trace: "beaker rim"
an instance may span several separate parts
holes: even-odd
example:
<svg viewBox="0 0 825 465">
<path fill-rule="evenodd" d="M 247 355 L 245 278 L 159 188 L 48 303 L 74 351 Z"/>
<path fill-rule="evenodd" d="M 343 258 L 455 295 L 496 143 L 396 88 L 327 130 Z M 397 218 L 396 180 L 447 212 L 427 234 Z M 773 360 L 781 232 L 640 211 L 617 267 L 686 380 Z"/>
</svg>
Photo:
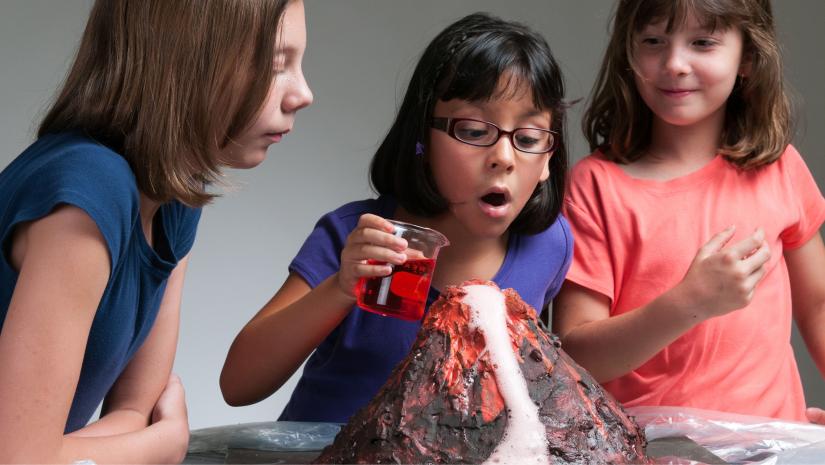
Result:
<svg viewBox="0 0 825 465">
<path fill-rule="evenodd" d="M 397 226 L 411 230 L 417 231 L 425 234 L 434 238 L 439 242 L 438 246 L 442 247 L 450 245 L 450 242 L 446 236 L 438 231 L 434 229 L 422 226 L 415 224 L 393 219 L 388 219 L 391 223 Z"/>
</svg>

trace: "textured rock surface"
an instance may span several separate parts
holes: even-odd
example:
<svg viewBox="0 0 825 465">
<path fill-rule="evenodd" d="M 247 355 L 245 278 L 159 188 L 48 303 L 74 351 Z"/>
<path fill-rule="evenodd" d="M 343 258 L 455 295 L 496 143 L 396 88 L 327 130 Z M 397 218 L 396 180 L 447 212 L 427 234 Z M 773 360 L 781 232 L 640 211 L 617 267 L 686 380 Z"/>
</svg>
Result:
<svg viewBox="0 0 825 465">
<path fill-rule="evenodd" d="M 450 287 L 430 309 L 409 356 L 400 363 L 374 399 L 356 414 L 318 458 L 316 463 L 483 463 L 502 439 L 508 420 L 505 404 L 499 391 L 483 334 L 469 328 L 470 308 L 461 301 L 465 294 L 463 287 Z M 549 333 L 536 318 L 534 310 L 522 301 L 514 290 L 504 290 L 507 313 L 508 332 L 531 398 L 538 407 L 540 419 L 545 426 L 550 464 L 598 464 L 647 463 L 644 453 L 646 442 L 643 434 L 613 398 L 603 390 L 593 378 L 561 351 L 558 339 Z M 496 285 L 487 282 L 473 281 L 464 284 Z"/>
</svg>

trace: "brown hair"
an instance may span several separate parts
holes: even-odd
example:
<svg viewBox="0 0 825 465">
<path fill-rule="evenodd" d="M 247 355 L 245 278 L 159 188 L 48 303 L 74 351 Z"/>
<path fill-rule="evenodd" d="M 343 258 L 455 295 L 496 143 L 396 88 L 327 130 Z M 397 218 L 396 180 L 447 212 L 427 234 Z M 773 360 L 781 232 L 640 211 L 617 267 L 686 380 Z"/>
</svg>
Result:
<svg viewBox="0 0 825 465">
<path fill-rule="evenodd" d="M 719 149 L 731 162 L 744 169 L 760 166 L 774 161 L 779 158 L 791 139 L 792 127 L 790 103 L 784 89 L 780 54 L 769 0 L 621 0 L 614 16 L 612 33 L 583 122 L 583 130 L 592 150 L 600 148 L 608 159 L 620 163 L 629 163 L 640 158 L 650 143 L 652 115 L 636 89 L 633 70 L 634 35 L 648 25 L 663 20 L 667 21 L 666 30 L 670 31 L 684 23 L 689 13 L 694 12 L 703 25 L 711 29 L 736 27 L 742 31 L 744 40 L 743 59 L 749 70 L 744 78 L 738 78 L 726 105 L 726 117 Z"/>
<path fill-rule="evenodd" d="M 273 60 L 277 35 L 287 0 L 97 0 L 93 7 L 73 64 L 55 102 L 41 123 L 37 136 L 63 131 L 81 131 L 122 154 L 135 174 L 139 190 L 155 201 L 164 202 L 175 199 L 191 206 L 202 206 L 216 196 L 206 190 L 220 175 L 221 162 L 218 151 L 255 121 L 268 93 L 273 76 Z"/>
</svg>

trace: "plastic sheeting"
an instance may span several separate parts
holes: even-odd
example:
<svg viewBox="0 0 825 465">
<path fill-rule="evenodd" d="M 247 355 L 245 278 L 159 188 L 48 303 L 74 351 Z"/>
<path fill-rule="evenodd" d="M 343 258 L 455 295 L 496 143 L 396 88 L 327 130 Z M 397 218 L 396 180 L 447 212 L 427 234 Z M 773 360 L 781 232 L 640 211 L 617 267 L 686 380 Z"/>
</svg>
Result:
<svg viewBox="0 0 825 465">
<path fill-rule="evenodd" d="M 329 423 L 295 422 L 261 422 L 222 426 L 193 431 L 190 437 L 189 453 L 221 452 L 230 449 L 241 449 L 271 451 L 319 451 L 332 442 L 342 425 Z"/>
<path fill-rule="evenodd" d="M 675 407 L 637 407 L 626 409 L 645 430 L 648 440 L 652 445 L 658 442 L 656 464 L 679 465 L 711 465 L 721 463 L 748 465 L 802 465 L 825 464 L 825 427 L 812 424 L 780 421 L 773 419 Z M 332 441 L 340 428 L 341 424 L 292 422 L 265 422 L 223 426 L 193 431 L 190 439 L 189 454 L 185 463 L 222 463 L 233 460 L 232 450 L 265 451 L 258 456 L 242 456 L 244 463 L 307 463 Z M 718 457 L 722 461 L 700 461 L 683 452 L 687 449 L 677 447 L 680 441 L 667 441 L 674 438 L 689 438 L 688 444 Z M 290 453 L 299 455 L 282 454 L 286 462 L 276 453 Z"/>
<path fill-rule="evenodd" d="M 825 464 L 825 427 L 806 423 L 779 421 L 774 419 L 679 407 L 637 407 L 626 409 L 644 429 L 649 442 L 653 442 L 659 439 L 686 436 L 716 456 L 730 464 L 767 465 L 802 465 Z M 678 457 L 667 456 L 656 458 L 656 464 L 691 465 L 705 465 L 705 462 L 695 461 Z"/>
</svg>

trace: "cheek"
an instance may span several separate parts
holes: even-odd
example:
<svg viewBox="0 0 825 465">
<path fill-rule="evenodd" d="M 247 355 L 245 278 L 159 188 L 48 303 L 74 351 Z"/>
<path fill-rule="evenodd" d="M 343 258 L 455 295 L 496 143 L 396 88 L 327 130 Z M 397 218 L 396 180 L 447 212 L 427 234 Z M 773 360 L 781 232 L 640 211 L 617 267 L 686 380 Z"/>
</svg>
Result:
<svg viewBox="0 0 825 465">
<path fill-rule="evenodd" d="M 466 164 L 458 154 L 440 153 L 436 151 L 431 151 L 429 161 L 431 172 L 440 193 L 443 197 L 449 201 L 456 202 L 462 200 L 468 190 L 472 190 L 471 180 L 473 179 L 473 171 L 471 167 Z"/>
</svg>

